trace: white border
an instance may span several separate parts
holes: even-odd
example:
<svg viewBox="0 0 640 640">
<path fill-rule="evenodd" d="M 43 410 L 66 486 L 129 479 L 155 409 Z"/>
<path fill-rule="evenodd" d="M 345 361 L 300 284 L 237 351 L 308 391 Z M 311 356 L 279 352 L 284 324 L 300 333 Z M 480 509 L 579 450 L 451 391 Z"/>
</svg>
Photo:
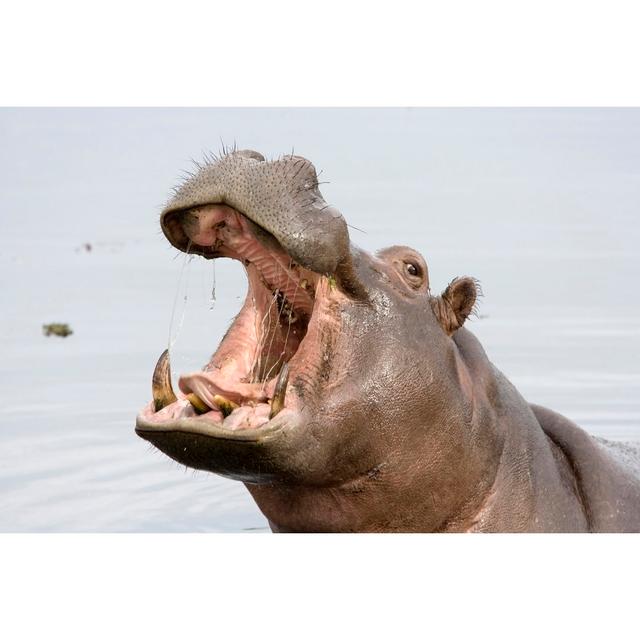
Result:
<svg viewBox="0 0 640 640">
<path fill-rule="evenodd" d="M 60 535 L 2 536 L 0 551 L 2 565 L 0 634 L 6 638 L 200 638 L 411 638 L 415 637 L 546 638 L 621 638 L 637 627 L 638 535 L 369 535 L 249 536 L 180 534 L 176 535 Z"/>
<path fill-rule="evenodd" d="M 290 0 L 220 2 L 185 0 L 181 3 L 125 1 L 100 2 L 23 0 L 4 7 L 0 31 L 0 55 L 3 62 L 0 105 L 26 105 L 307 106 L 366 105 L 370 106 L 477 105 L 531 106 L 602 105 L 628 106 L 640 104 L 638 19 L 640 10 L 634 1 L 610 0 L 606 2 L 562 0 L 421 2 L 398 0 L 392 3 L 326 0 L 316 4 Z"/>
</svg>

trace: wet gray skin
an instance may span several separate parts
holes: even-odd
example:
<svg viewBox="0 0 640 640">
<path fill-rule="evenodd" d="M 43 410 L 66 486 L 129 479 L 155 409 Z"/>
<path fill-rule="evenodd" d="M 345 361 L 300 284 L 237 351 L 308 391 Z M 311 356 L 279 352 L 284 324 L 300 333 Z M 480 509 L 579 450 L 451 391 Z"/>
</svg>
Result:
<svg viewBox="0 0 640 640">
<path fill-rule="evenodd" d="M 297 358 L 292 359 L 285 405 L 293 405 L 259 428 L 232 430 L 189 417 L 155 423 L 139 415 L 136 432 L 179 463 L 243 481 L 275 531 L 640 531 L 640 449 L 635 445 L 614 444 L 592 438 L 563 416 L 528 403 L 488 359 L 477 339 L 462 326 L 476 304 L 477 284 L 473 278 L 456 278 L 441 295 L 431 294 L 425 258 L 409 247 L 391 247 L 371 256 L 350 244 L 345 219 L 323 201 L 312 164 L 293 155 L 270 163 L 255 152 L 233 153 L 203 168 L 180 188 L 162 214 L 162 229 L 175 247 L 213 258 L 216 248 L 190 243 L 189 209 L 223 202 L 250 219 L 252 233 L 265 247 L 286 252 L 294 262 L 324 277 Z"/>
</svg>

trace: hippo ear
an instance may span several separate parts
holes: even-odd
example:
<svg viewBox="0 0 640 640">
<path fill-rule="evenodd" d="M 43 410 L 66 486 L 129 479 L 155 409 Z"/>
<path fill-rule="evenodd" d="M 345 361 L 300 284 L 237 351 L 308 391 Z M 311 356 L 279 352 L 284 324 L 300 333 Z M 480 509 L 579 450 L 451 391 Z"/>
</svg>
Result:
<svg viewBox="0 0 640 640">
<path fill-rule="evenodd" d="M 466 319 L 472 312 L 480 291 L 478 282 L 473 277 L 454 278 L 441 296 L 431 298 L 432 307 L 436 317 L 446 333 L 450 336 L 463 325 Z"/>
</svg>

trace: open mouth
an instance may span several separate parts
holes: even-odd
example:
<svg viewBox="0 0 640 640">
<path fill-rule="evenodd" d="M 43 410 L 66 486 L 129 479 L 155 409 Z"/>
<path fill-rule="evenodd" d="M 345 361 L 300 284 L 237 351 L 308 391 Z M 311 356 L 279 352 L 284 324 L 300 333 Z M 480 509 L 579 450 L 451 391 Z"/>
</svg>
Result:
<svg viewBox="0 0 640 640">
<path fill-rule="evenodd" d="M 319 307 L 324 306 L 335 285 L 333 278 L 318 274 L 295 263 L 273 236 L 234 208 L 221 204 L 209 204 L 187 210 L 170 212 L 162 219 L 165 233 L 173 245 L 188 253 L 196 253 L 208 258 L 229 257 L 244 264 L 248 280 L 247 296 L 241 310 L 215 352 L 201 371 L 180 375 L 178 393 L 172 389 L 168 352 L 162 353 L 153 375 L 153 400 L 138 416 L 137 429 L 141 431 L 163 429 L 179 426 L 211 434 L 246 432 L 263 429 L 277 416 L 300 412 L 302 391 L 316 359 Z"/>
</svg>

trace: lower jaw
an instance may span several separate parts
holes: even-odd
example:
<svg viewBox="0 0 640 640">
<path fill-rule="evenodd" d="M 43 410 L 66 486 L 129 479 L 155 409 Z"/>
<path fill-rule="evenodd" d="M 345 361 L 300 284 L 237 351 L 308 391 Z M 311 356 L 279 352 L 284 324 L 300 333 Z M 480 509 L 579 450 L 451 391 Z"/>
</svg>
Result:
<svg viewBox="0 0 640 640">
<path fill-rule="evenodd" d="M 290 449 L 293 433 L 300 433 L 302 422 L 297 414 L 286 414 L 284 410 L 277 418 L 256 429 L 233 431 L 192 419 L 179 420 L 175 424 L 145 425 L 144 420 L 139 417 L 136 427 L 137 435 L 178 463 L 186 467 L 218 474 L 228 478 L 258 484 L 286 480 L 290 477 L 286 470 L 291 454 Z"/>
<path fill-rule="evenodd" d="M 310 357 L 308 341 L 303 340 L 294 354 L 282 366 L 277 376 L 261 383 L 239 383 L 228 379 L 210 378 L 210 372 L 215 356 L 205 370 L 181 378 L 181 390 L 177 397 L 172 388 L 168 352 L 164 351 L 153 374 L 153 400 L 137 416 L 136 427 L 138 432 L 163 431 L 173 431 L 195 432 L 218 437 L 235 437 L 235 435 L 268 432 L 271 426 L 282 426 L 284 417 L 290 422 L 296 422 L 301 404 L 296 385 L 288 386 L 289 368 L 306 369 L 304 364 Z M 310 332 L 317 339 L 317 327 Z M 189 384 L 183 384 L 183 380 L 188 380 Z"/>
<path fill-rule="evenodd" d="M 138 415 L 137 424 L 149 428 L 156 428 L 169 427 L 178 423 L 187 424 L 199 424 L 229 431 L 256 430 L 267 424 L 283 412 L 288 413 L 295 412 L 292 407 L 294 403 L 290 393 L 287 408 L 275 415 L 272 414 L 272 406 L 266 402 L 246 404 L 233 409 L 226 417 L 220 410 L 212 409 L 201 414 L 197 412 L 188 398 L 181 398 L 158 411 L 155 410 L 154 402 L 150 402 Z"/>
<path fill-rule="evenodd" d="M 174 417 L 165 416 L 163 420 L 158 419 L 153 407 L 153 403 L 149 403 L 138 415 L 136 421 L 136 431 L 140 436 L 153 442 L 153 434 L 159 434 L 178 433 L 200 435 L 222 440 L 257 441 L 270 437 L 285 428 L 293 428 L 301 422 L 301 416 L 299 412 L 290 408 L 284 408 L 273 420 L 259 421 L 253 426 L 246 426 L 234 429 L 229 427 L 235 422 L 241 422 L 242 412 L 231 422 L 227 422 L 231 416 L 219 423 L 204 416 L 190 415 L 188 411 L 183 415 L 179 415 L 179 408 L 171 409 L 176 413 Z"/>
<path fill-rule="evenodd" d="M 183 376 L 180 382 L 181 391 L 177 397 L 172 387 L 169 353 L 166 349 L 159 359 L 152 378 L 153 401 L 148 404 L 138 416 L 137 426 L 144 428 L 169 427 L 178 423 L 188 424 L 195 423 L 229 431 L 247 431 L 259 429 L 276 417 L 286 406 L 290 409 L 298 405 L 296 390 L 292 388 L 287 398 L 287 390 L 289 379 L 289 362 L 284 362 L 281 366 L 277 377 L 262 383 L 248 383 L 234 382 L 227 377 L 205 371 Z"/>
<path fill-rule="evenodd" d="M 171 374 L 168 349 L 159 358 L 153 376 L 153 400 L 138 415 L 136 425 L 138 430 L 170 430 L 178 426 L 191 430 L 195 425 L 209 432 L 253 432 L 261 429 L 270 423 L 284 411 L 285 415 L 294 413 L 299 404 L 296 388 L 291 388 L 287 394 L 289 378 L 289 362 L 284 363 L 276 379 L 271 380 L 267 385 L 254 384 L 243 386 L 251 388 L 255 394 L 260 389 L 268 391 L 268 395 L 259 394 L 260 399 L 238 398 L 239 404 L 219 395 L 212 395 L 208 386 L 212 382 L 203 374 L 193 374 L 190 378 L 198 377 L 199 384 L 176 397 L 171 384 Z M 198 396 L 197 392 L 200 385 L 202 389 Z"/>
<path fill-rule="evenodd" d="M 321 335 L 320 317 L 325 318 L 327 310 L 325 306 L 330 299 L 338 295 L 330 279 L 320 277 L 315 292 L 316 302 L 303 339 L 296 351 L 287 362 L 286 368 L 298 373 L 298 382 L 278 390 L 279 379 L 274 378 L 268 381 L 247 386 L 262 386 L 267 394 L 241 403 L 230 411 L 220 410 L 210 398 L 205 402 L 185 387 L 177 398 L 170 387 L 170 373 L 168 366 L 164 377 L 173 399 L 160 403 L 152 401 L 137 415 L 136 430 L 139 435 L 153 442 L 153 433 L 180 432 L 184 434 L 197 434 L 223 440 L 256 441 L 269 436 L 285 427 L 294 427 L 302 422 L 302 402 L 297 389 L 307 375 L 299 376 L 315 358 L 315 347 Z M 275 398 L 279 398 L 280 405 L 274 413 Z M 198 410 L 198 404 L 192 396 L 205 406 Z M 154 372 L 154 399 L 156 382 Z"/>
</svg>

